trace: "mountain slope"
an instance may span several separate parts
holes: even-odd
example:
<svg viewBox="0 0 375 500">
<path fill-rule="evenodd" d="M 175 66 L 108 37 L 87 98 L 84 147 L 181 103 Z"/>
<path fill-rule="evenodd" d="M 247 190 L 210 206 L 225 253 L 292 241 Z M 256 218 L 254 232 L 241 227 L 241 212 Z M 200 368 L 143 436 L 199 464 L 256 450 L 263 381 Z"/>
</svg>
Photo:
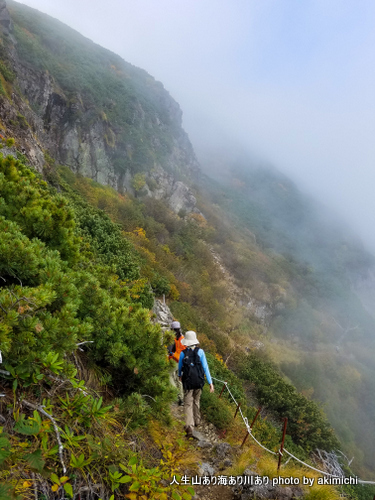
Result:
<svg viewBox="0 0 375 500">
<path fill-rule="evenodd" d="M 10 109 L 4 109 L 2 115 L 3 122 L 23 144 L 27 156 L 41 169 L 44 162 L 43 154 L 46 149 L 57 162 L 68 166 L 74 171 L 120 190 L 136 192 L 142 189 L 156 197 L 183 198 L 174 208 L 178 210 L 184 208 L 190 210 L 194 208 L 194 199 L 188 189 L 178 181 L 198 174 L 199 168 L 191 144 L 181 125 L 182 114 L 178 104 L 173 100 L 163 86 L 144 71 L 125 62 L 118 56 L 100 47 L 60 22 L 27 7 L 13 2 L 7 2 L 13 21 L 10 34 L 4 37 L 1 54 L 3 59 L 3 92 L 11 97 L 18 110 L 14 117 Z M 38 142 L 30 140 L 29 126 L 37 132 Z M 144 175 L 148 176 L 148 185 L 144 179 Z M 29 138 L 22 142 L 22 137 Z"/>
<path fill-rule="evenodd" d="M 249 290 L 249 295 L 265 307 L 268 314 L 264 315 L 269 334 L 264 337 L 272 357 L 289 379 L 305 394 L 323 403 L 330 420 L 349 453 L 359 457 L 366 448 L 367 464 L 371 470 L 373 447 L 371 425 L 373 410 L 368 396 L 374 392 L 374 378 L 375 326 L 373 317 L 368 313 L 374 258 L 345 224 L 337 220 L 325 209 L 302 195 L 289 179 L 274 169 L 254 166 L 252 161 L 241 158 L 241 162 L 228 162 L 226 176 L 218 177 L 221 182 L 214 184 L 210 178 L 206 180 L 204 197 L 206 206 L 211 202 L 222 212 L 214 216 L 227 218 L 233 234 L 217 242 L 225 265 L 234 275 L 237 285 Z M 367 303 L 363 303 L 357 290 L 358 282 L 367 278 Z M 238 243 L 241 239 L 247 241 L 244 247 Z M 264 257 L 260 260 L 259 249 Z"/>
</svg>

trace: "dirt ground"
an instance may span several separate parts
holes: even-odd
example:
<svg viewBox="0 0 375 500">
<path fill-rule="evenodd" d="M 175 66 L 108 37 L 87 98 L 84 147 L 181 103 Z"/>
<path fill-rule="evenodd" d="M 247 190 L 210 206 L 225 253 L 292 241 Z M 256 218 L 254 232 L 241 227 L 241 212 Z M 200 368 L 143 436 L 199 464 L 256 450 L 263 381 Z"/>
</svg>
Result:
<svg viewBox="0 0 375 500">
<path fill-rule="evenodd" d="M 223 442 L 220 438 L 217 433 L 211 430 L 207 432 L 207 427 L 209 424 L 202 419 L 202 425 L 200 426 L 199 431 L 194 433 L 201 439 L 189 439 L 189 441 L 196 449 L 200 457 L 200 463 L 207 463 L 215 469 L 213 462 L 214 457 L 212 453 L 213 447 L 208 448 L 199 447 L 198 443 L 203 440 L 208 442 L 213 446 L 217 445 L 218 443 Z M 193 485 L 195 492 L 194 500 L 234 500 L 235 496 L 230 486 L 220 485 Z M 184 406 L 172 405 L 172 415 L 184 425 Z M 219 476 L 222 472 L 215 470 L 214 475 Z M 194 472 L 194 477 L 197 472 Z"/>
</svg>

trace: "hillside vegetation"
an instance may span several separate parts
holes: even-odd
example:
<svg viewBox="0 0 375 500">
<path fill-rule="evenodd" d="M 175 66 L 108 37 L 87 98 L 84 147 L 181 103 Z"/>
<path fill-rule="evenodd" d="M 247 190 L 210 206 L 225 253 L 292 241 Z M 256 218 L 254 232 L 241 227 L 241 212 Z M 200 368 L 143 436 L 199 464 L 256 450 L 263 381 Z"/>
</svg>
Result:
<svg viewBox="0 0 375 500">
<path fill-rule="evenodd" d="M 291 181 L 275 170 L 254 167 L 250 160 L 247 165 L 242 159 L 242 164 L 233 166 L 224 183 L 215 183 L 207 179 L 201 194 L 205 213 L 209 213 L 209 203 L 215 204 L 214 217 L 230 220 L 231 235 L 219 243 L 224 264 L 231 270 L 238 286 L 250 290 L 250 296 L 271 307 L 272 313 L 267 323 L 268 332 L 261 337 L 268 345 L 268 352 L 286 376 L 307 396 L 321 402 L 347 452 L 367 465 L 369 474 L 373 467 L 373 447 L 371 425 L 374 413 L 369 396 L 374 390 L 374 364 L 372 360 L 375 352 L 374 319 L 365 309 L 355 291 L 355 280 L 366 275 L 375 258 L 366 251 L 351 230 L 331 217 L 324 208 L 303 197 Z"/>
<path fill-rule="evenodd" d="M 168 406 L 175 394 L 168 384 L 168 365 L 159 327 L 151 323 L 149 311 L 141 306 L 150 298 L 149 280 L 142 272 L 153 268 L 154 259 L 140 228 L 135 232 L 135 242 L 141 233 L 142 245 L 125 238 L 106 214 L 87 203 L 66 185 L 67 197 L 59 195 L 20 161 L 9 156 L 0 161 L 1 273 L 0 309 L 1 344 L 5 371 L 1 373 L 5 395 L 2 404 L 5 425 L 2 429 L 1 474 L 11 487 L 22 481 L 24 496 L 32 483 L 27 481 L 35 473 L 48 477 L 58 485 L 53 474 L 62 467 L 58 444 L 51 421 L 44 419 L 43 411 L 52 416 L 58 424 L 65 450 L 64 460 L 75 473 L 76 482 L 101 480 L 115 487 L 114 468 L 132 459 L 129 450 L 119 437 L 158 416 L 165 425 L 170 421 Z M 317 447 L 329 449 L 339 446 L 331 429 L 315 404 L 298 395 L 294 389 L 277 377 L 272 366 L 244 353 L 238 365 L 245 380 L 251 380 L 257 389 L 259 399 L 277 414 L 290 416 L 290 448 L 306 458 L 306 452 Z M 219 429 L 229 425 L 233 415 L 207 393 L 202 402 L 204 413 Z M 251 419 L 256 411 L 250 407 L 246 411 L 246 399 L 240 382 L 228 371 L 223 362 L 208 354 L 212 371 L 217 376 L 232 380 L 236 396 L 243 402 L 243 409 Z M 93 372 L 107 388 L 105 395 L 97 398 L 76 375 Z M 280 439 L 280 431 L 260 421 L 257 435 L 276 450 Z M 108 200 L 117 201 L 119 208 L 125 203 L 141 215 L 137 200 L 124 201 L 123 197 L 91 182 L 92 190 L 108 190 Z M 272 384 L 283 406 L 264 392 Z M 207 328 L 207 351 L 216 352 L 215 345 Z M 66 493 L 70 494 L 71 475 L 64 471 Z M 77 350 L 82 342 L 86 342 L 84 357 Z M 160 280 L 170 285 L 157 264 Z M 87 189 L 87 180 L 76 181 Z M 122 433 L 112 435 L 120 428 Z"/>
<path fill-rule="evenodd" d="M 240 328 L 245 328 L 244 323 L 250 328 L 253 323 L 255 329 L 260 327 L 235 306 L 231 312 L 226 304 L 230 298 L 220 270 L 213 260 L 209 247 L 215 232 L 215 227 L 209 227 L 202 217 L 194 214 L 186 220 L 174 215 L 161 203 L 156 203 L 152 200 L 145 200 L 146 204 L 122 196 L 87 179 L 77 178 L 65 170 L 61 171 L 74 188 L 85 195 L 90 201 L 99 204 L 122 226 L 142 257 L 141 264 L 141 274 L 148 279 L 156 295 L 163 293 L 170 297 L 172 310 L 183 323 L 186 329 L 193 328 L 200 332 L 200 341 L 205 349 L 226 358 L 232 349 L 232 339 Z M 262 403 L 274 411 L 280 417 L 286 416 L 286 411 L 291 421 L 290 432 L 297 444 L 304 445 L 308 451 L 317 447 L 328 449 L 339 446 L 316 404 L 303 397 L 298 397 L 296 392 L 276 374 L 272 364 L 254 355 L 248 355 L 241 349 L 233 359 L 232 368 L 246 380 L 253 382 L 263 396 Z M 275 397 L 283 400 L 283 404 L 273 402 L 271 396 L 261 392 L 270 388 Z M 302 431 L 303 425 L 292 426 L 298 422 L 306 422 L 306 435 Z M 233 327 L 232 337 L 226 333 L 231 326 Z M 153 204 L 155 212 L 151 212 L 149 204 Z M 312 430 L 317 423 L 319 429 Z M 237 326 L 236 321 L 243 322 Z"/>
</svg>

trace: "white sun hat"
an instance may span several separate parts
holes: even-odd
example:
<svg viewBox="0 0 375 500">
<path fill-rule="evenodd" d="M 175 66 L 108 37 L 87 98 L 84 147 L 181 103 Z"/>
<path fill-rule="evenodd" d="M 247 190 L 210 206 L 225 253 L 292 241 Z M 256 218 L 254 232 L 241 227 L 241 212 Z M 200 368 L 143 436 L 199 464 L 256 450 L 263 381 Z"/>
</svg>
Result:
<svg viewBox="0 0 375 500">
<path fill-rule="evenodd" d="M 187 331 L 185 334 L 184 339 L 181 340 L 181 344 L 186 346 L 187 347 L 194 345 L 199 344 L 196 334 L 194 331 Z"/>
</svg>

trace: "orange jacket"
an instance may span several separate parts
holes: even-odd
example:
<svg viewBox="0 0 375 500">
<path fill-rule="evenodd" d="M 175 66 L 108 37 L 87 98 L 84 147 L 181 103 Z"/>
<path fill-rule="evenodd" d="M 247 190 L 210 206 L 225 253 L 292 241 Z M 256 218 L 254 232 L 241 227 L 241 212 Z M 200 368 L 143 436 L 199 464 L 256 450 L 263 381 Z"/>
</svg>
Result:
<svg viewBox="0 0 375 500">
<path fill-rule="evenodd" d="M 179 338 L 180 339 L 175 339 L 175 351 L 172 356 L 169 357 L 173 359 L 177 362 L 175 363 L 178 363 L 181 351 L 185 350 L 186 348 L 186 346 L 182 345 L 181 342 L 184 337 L 182 334 Z"/>
</svg>

